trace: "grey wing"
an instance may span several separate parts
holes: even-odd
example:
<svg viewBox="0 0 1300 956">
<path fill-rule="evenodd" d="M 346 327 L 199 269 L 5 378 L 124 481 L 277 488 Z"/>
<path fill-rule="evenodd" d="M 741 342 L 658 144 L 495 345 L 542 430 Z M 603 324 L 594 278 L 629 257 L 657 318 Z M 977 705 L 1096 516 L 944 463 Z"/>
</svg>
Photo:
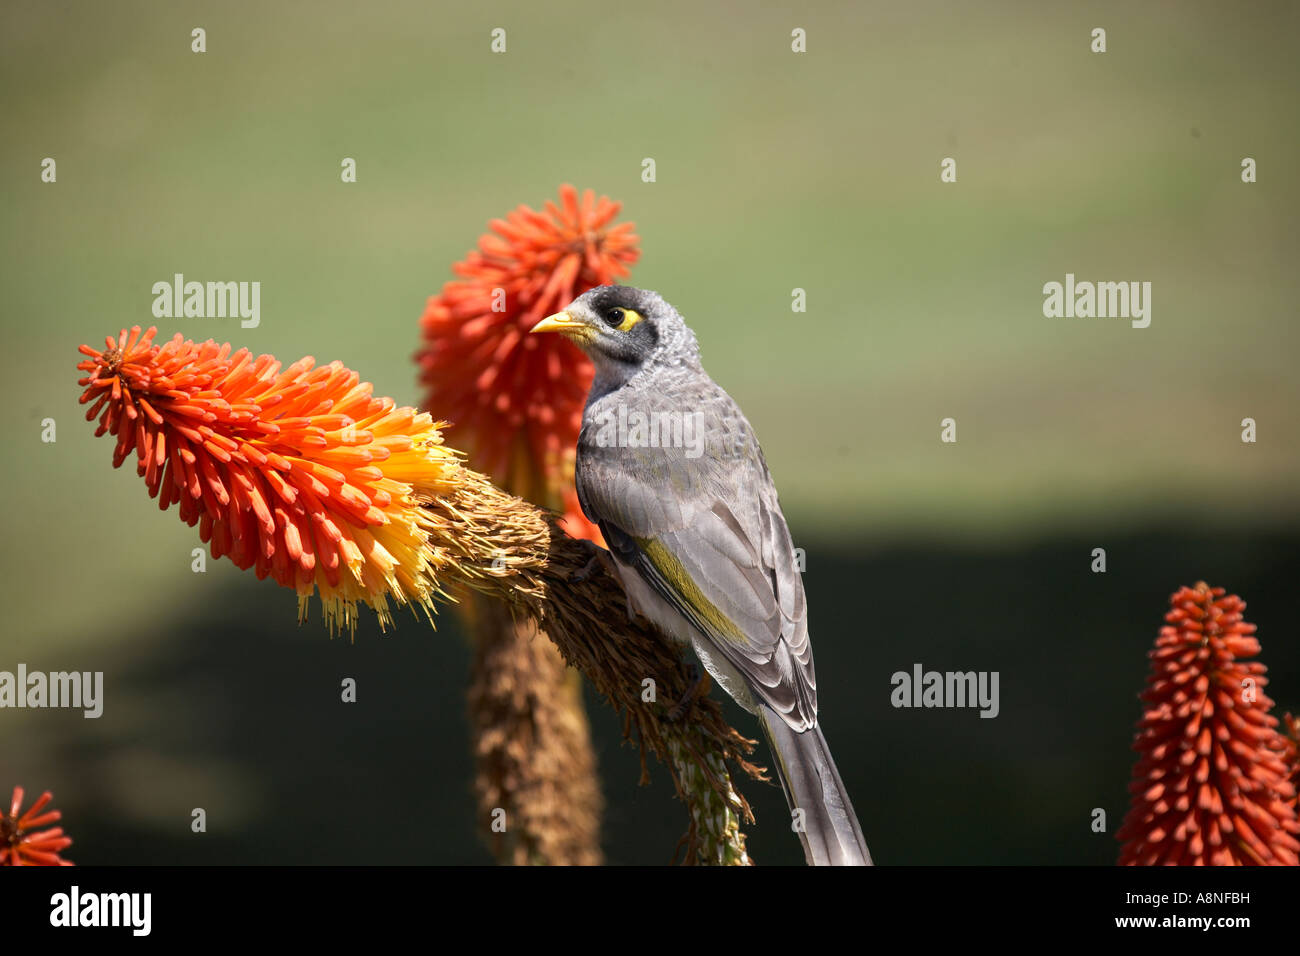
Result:
<svg viewBox="0 0 1300 956">
<path fill-rule="evenodd" d="M 806 602 L 790 535 L 765 463 L 755 442 L 745 454 L 731 458 L 709 454 L 694 459 L 663 449 L 596 448 L 580 442 L 577 484 L 580 502 L 587 515 L 600 526 L 613 553 L 637 572 L 746 678 L 756 696 L 769 704 L 797 731 L 816 723 L 816 684 L 806 618 Z"/>
</svg>

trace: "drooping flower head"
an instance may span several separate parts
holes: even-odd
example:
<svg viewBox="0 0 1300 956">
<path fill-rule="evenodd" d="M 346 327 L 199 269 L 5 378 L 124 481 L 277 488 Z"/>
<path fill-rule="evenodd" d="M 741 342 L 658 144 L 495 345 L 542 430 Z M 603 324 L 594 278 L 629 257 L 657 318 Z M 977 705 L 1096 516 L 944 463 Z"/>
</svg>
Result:
<svg viewBox="0 0 1300 956">
<path fill-rule="evenodd" d="M 1296 865 L 1300 852 L 1294 788 L 1284 756 L 1288 745 L 1277 729 L 1278 718 L 1268 715 L 1273 703 L 1263 692 L 1266 666 L 1250 659 L 1260 652 L 1255 625 L 1243 622 L 1244 601 L 1200 581 L 1194 588 L 1183 587 L 1171 597 L 1172 608 L 1151 653 L 1151 672 L 1141 698 L 1146 705 L 1134 746 L 1141 755 L 1133 773 L 1131 809 L 1116 837 L 1124 843 L 1119 863 L 1130 865 Z"/>
<path fill-rule="evenodd" d="M 60 820 L 62 815 L 59 810 L 41 811 L 53 798 L 49 791 L 44 792 L 26 812 L 20 814 L 24 791 L 21 787 L 14 787 L 10 809 L 7 814 L 0 808 L 0 866 L 72 866 L 72 862 L 61 858 L 59 853 L 73 843 L 61 828 L 38 829 Z"/>
<path fill-rule="evenodd" d="M 564 338 L 527 335 L 532 326 L 590 288 L 619 281 L 640 256 L 633 223 L 614 223 L 622 204 L 564 185 L 558 203 L 548 201 L 540 212 L 522 205 L 504 219 L 492 220 L 478 247 L 451 268 L 459 276 L 429 300 L 422 320 L 423 346 L 417 357 L 421 382 L 428 390 L 425 404 L 453 423 L 455 440 L 472 465 L 515 494 L 565 512 L 569 533 L 593 538 L 599 534 L 582 516 L 572 487 L 573 457 L 592 370 L 590 360 Z"/>
<path fill-rule="evenodd" d="M 298 591 L 303 617 L 311 594 L 319 588 L 328 624 L 355 628 L 357 601 L 371 603 L 383 625 L 391 621 L 386 598 L 423 607 L 429 614 L 437 588 L 432 557 L 425 547 L 429 520 L 418 504 L 441 492 L 458 471 L 455 453 L 445 448 L 431 416 L 372 395 L 372 387 L 338 362 L 318 367 L 309 356 L 284 369 L 276 359 L 208 341 L 196 344 L 177 335 L 161 346 L 153 344 L 155 330 L 136 327 L 108 340 L 103 351 L 82 345 L 87 420 L 100 416 L 96 436 L 108 433 L 118 438 L 113 461 L 116 468 L 134 451 L 138 471 L 163 510 L 177 503 L 181 519 L 198 529 L 214 555 Z"/>
</svg>

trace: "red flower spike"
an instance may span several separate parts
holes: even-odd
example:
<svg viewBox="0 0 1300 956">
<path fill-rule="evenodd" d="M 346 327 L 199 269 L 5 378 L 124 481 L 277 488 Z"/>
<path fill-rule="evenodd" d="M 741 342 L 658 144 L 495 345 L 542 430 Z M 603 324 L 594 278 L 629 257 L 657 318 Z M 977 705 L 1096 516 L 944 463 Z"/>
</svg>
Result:
<svg viewBox="0 0 1300 956">
<path fill-rule="evenodd" d="M 1171 609 L 1150 656 L 1153 665 L 1141 698 L 1147 704 L 1133 748 L 1141 754 L 1133 772 L 1131 808 L 1116 836 L 1122 842 L 1121 865 L 1296 865 L 1300 857 L 1300 827 L 1295 808 L 1295 789 L 1286 760 L 1287 740 L 1277 731 L 1278 719 L 1268 714 L 1274 703 L 1261 691 L 1267 680 L 1263 663 L 1245 660 L 1260 653 L 1254 625 L 1241 620 L 1246 603 L 1200 581 L 1195 588 L 1182 588 L 1171 597 Z"/>
<path fill-rule="evenodd" d="M 599 541 L 599 532 L 582 515 L 572 483 L 574 456 L 586 394 L 593 374 L 589 359 L 561 336 L 528 336 L 531 327 L 590 288 L 619 281 L 640 256 L 633 223 L 614 223 L 622 204 L 566 184 L 560 188 L 560 205 L 548 201 L 540 213 L 522 205 L 504 219 L 493 220 L 478 247 L 452 269 L 461 278 L 447 283 L 440 294 L 429 299 L 422 321 L 423 347 L 417 355 L 421 381 L 429 390 L 423 407 L 436 409 L 454 423 L 456 440 L 474 466 L 514 493 L 548 507 L 563 508 L 569 533 Z"/>
<path fill-rule="evenodd" d="M 319 589 L 328 624 L 355 628 L 357 601 L 374 606 L 382 626 L 391 621 L 386 598 L 422 607 L 431 618 L 436 585 L 434 557 L 424 546 L 432 520 L 419 504 L 452 489 L 446 484 L 460 474 L 455 453 L 445 447 L 431 416 L 371 395 L 372 387 L 338 362 L 318 367 L 309 356 L 284 369 L 276 359 L 208 341 L 195 344 L 178 335 L 161 346 L 153 344 L 154 329 L 134 328 L 108 340 L 103 351 L 81 346 L 87 420 L 100 416 L 96 435 L 115 435 L 114 467 L 135 452 L 138 472 L 163 511 L 177 503 L 181 519 L 198 530 L 215 557 L 227 556 L 237 566 L 297 590 L 303 617 L 312 591 Z"/>
<path fill-rule="evenodd" d="M 1300 717 L 1287 712 L 1283 718 L 1283 724 L 1286 729 L 1286 749 L 1284 755 L 1284 759 L 1290 770 L 1290 781 L 1293 787 L 1293 792 L 1300 793 Z M 1292 795 L 1291 806 L 1300 816 L 1300 797 Z"/>
<path fill-rule="evenodd" d="M 40 813 L 52 800 L 52 793 L 46 790 L 27 811 L 20 815 L 24 792 L 21 787 L 14 787 L 11 806 L 7 814 L 0 810 L 0 866 L 73 866 L 73 862 L 60 858 L 59 853 L 74 842 L 58 827 L 42 830 L 36 828 L 61 820 L 61 812 L 56 810 Z"/>
</svg>

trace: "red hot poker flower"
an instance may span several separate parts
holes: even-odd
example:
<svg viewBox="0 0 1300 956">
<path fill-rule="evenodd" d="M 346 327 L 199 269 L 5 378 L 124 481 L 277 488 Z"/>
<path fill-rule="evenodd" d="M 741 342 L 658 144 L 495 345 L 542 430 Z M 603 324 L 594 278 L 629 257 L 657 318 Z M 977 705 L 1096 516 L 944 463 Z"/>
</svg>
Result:
<svg viewBox="0 0 1300 956">
<path fill-rule="evenodd" d="M 0 866 L 71 866 L 73 862 L 60 858 L 59 853 L 73 843 L 59 827 L 42 830 L 37 829 L 60 820 L 62 813 L 56 810 L 40 813 L 53 798 L 49 791 L 44 792 L 26 812 L 20 815 L 24 792 L 21 787 L 14 787 L 11 806 L 8 815 L 0 809 Z"/>
<path fill-rule="evenodd" d="M 298 591 L 302 617 L 312 592 L 319 588 L 328 624 L 355 628 L 357 601 L 373 605 L 382 625 L 391 621 L 386 598 L 422 607 L 431 618 L 436 593 L 435 555 L 425 546 L 432 521 L 419 503 L 449 490 L 445 483 L 460 473 L 454 451 L 445 448 L 431 416 L 373 396 L 371 385 L 337 362 L 318 367 L 309 356 L 284 369 L 271 355 L 258 356 L 210 341 L 195 344 L 178 335 L 160 347 L 137 326 L 98 350 L 82 345 L 82 404 L 90 404 L 86 420 L 100 419 L 96 435 L 116 435 L 115 468 L 135 452 L 138 472 L 163 510 L 177 503 L 182 521 L 195 526 L 215 557 L 228 556 L 233 563 Z"/>
<path fill-rule="evenodd" d="M 559 204 L 548 201 L 541 212 L 522 205 L 504 219 L 495 219 L 475 250 L 452 268 L 461 278 L 447 283 L 440 294 L 429 299 L 422 321 L 424 346 L 416 356 L 422 384 L 429 388 L 424 407 L 435 409 L 454 424 L 456 441 L 472 465 L 514 493 L 549 507 L 564 507 L 570 534 L 595 538 L 599 533 L 582 516 L 572 485 L 573 458 L 583 406 L 592 375 L 590 360 L 562 337 L 529 336 L 531 327 L 592 287 L 617 282 L 640 256 L 632 223 L 614 223 L 622 204 L 567 185 L 561 187 Z"/>
<path fill-rule="evenodd" d="M 1261 691 L 1267 680 L 1263 663 L 1245 660 L 1260 653 L 1254 625 L 1241 620 L 1245 602 L 1201 581 L 1193 588 L 1182 588 L 1171 597 L 1172 609 L 1151 653 L 1151 671 L 1142 699 L 1147 704 L 1133 747 L 1141 754 L 1131 782 L 1132 806 L 1116 837 L 1123 842 L 1121 865 L 1296 865 L 1300 849 L 1293 788 L 1283 756 L 1287 742 L 1277 730 L 1278 720 L 1268 713 L 1274 703 Z"/>
<path fill-rule="evenodd" d="M 1288 712 L 1284 715 L 1283 724 L 1286 729 L 1286 750 L 1284 754 L 1285 761 L 1290 770 L 1290 779 L 1293 789 L 1293 797 L 1290 805 L 1300 814 L 1300 779 L 1300 716 L 1294 715 Z"/>
</svg>

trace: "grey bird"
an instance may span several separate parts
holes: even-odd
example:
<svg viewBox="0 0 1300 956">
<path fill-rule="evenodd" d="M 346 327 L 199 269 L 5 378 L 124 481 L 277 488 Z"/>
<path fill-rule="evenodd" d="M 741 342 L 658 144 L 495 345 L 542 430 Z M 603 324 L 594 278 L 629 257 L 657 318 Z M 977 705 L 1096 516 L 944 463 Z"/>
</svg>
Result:
<svg viewBox="0 0 1300 956">
<path fill-rule="evenodd" d="M 793 545 L 765 459 L 750 425 L 736 403 L 703 370 L 695 336 L 675 309 L 656 293 L 628 287 L 604 286 L 587 291 L 561 312 L 542 320 L 531 331 L 563 333 L 589 355 L 596 369 L 584 411 L 576 458 L 575 481 L 582 510 L 601 529 L 632 609 L 656 624 L 664 633 L 692 647 L 706 670 L 740 706 L 757 716 L 765 732 L 809 865 L 871 865 L 870 856 L 858 821 L 818 723 L 816 686 L 804 591 Z"/>
</svg>

